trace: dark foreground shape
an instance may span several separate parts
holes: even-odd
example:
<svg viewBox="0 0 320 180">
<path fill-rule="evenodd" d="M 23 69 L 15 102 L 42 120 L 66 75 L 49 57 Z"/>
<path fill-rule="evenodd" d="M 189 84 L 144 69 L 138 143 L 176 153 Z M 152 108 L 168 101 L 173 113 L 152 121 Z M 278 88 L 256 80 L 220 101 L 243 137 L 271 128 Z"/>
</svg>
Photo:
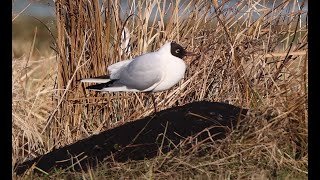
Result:
<svg viewBox="0 0 320 180">
<path fill-rule="evenodd" d="M 123 162 L 129 160 L 142 160 L 145 158 L 150 158 L 155 157 L 160 148 L 163 154 L 175 148 L 172 144 L 178 145 L 182 141 L 189 136 L 196 135 L 199 142 L 209 136 L 208 130 L 214 140 L 225 138 L 229 129 L 236 125 L 241 116 L 246 114 L 248 110 L 239 108 L 235 106 L 223 103 L 205 102 L 195 102 L 178 107 L 175 107 L 159 112 L 155 115 L 131 122 L 127 123 L 123 125 L 79 141 L 75 143 L 53 151 L 29 161 L 16 165 L 15 172 L 20 176 L 34 164 L 37 168 L 34 169 L 35 172 L 39 172 L 38 168 L 48 172 L 54 168 L 68 168 L 74 166 L 70 169 L 75 171 L 86 170 L 88 166 L 95 167 L 100 161 L 116 161 Z M 208 129 L 207 132 L 202 130 Z"/>
</svg>

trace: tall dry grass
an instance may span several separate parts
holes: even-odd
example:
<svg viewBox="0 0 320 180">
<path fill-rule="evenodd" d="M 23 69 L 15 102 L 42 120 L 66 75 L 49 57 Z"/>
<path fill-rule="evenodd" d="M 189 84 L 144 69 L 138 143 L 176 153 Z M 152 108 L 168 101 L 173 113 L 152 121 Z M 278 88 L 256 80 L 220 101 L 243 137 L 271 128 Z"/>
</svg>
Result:
<svg viewBox="0 0 320 180">
<path fill-rule="evenodd" d="M 174 40 L 200 55 L 192 59 L 186 59 L 188 66 L 185 78 L 175 87 L 167 91 L 156 93 L 156 100 L 160 110 L 194 101 L 204 100 L 226 102 L 252 110 L 246 127 L 239 130 L 243 134 L 231 136 L 221 147 L 214 150 L 216 161 L 204 158 L 203 162 L 191 161 L 187 163 L 211 163 L 205 161 L 213 161 L 221 170 L 203 169 L 226 178 L 235 172 L 241 177 L 255 177 L 255 169 L 266 170 L 269 175 L 275 170 L 282 170 L 296 172 L 303 175 L 307 174 L 307 117 L 308 80 L 307 53 L 308 49 L 306 11 L 302 10 L 306 1 L 278 1 L 268 5 L 265 1 L 238 1 L 233 5 L 228 7 L 228 0 L 221 3 L 217 1 L 127 1 L 127 9 L 122 9 L 119 0 L 112 1 L 108 0 L 102 2 L 102 6 L 97 0 L 89 1 L 75 1 L 57 0 L 56 8 L 57 37 L 55 41 L 57 57 L 57 62 L 50 66 L 40 80 L 30 85 L 31 78 L 21 78 L 21 74 L 24 69 L 29 73 L 35 68 L 24 68 L 20 62 L 29 63 L 28 59 L 13 59 L 17 64 L 13 66 L 13 162 L 24 160 L 76 141 L 117 125 L 149 115 L 154 110 L 147 96 L 137 93 L 98 93 L 85 90 L 86 84 L 81 84 L 78 79 L 106 74 L 107 66 L 118 61 L 136 56 L 146 52 L 157 50 L 166 40 Z M 131 53 L 123 53 L 121 47 L 121 32 L 126 25 L 132 34 L 130 43 L 133 48 Z M 235 160 L 239 166 L 227 166 Z M 51 75 L 56 75 L 56 81 L 52 81 Z M 43 63 L 47 66 L 49 62 L 44 59 Z M 151 172 L 161 176 L 156 170 Z M 249 160 L 248 164 L 242 162 Z M 57 65 L 57 71 L 53 70 Z"/>
</svg>

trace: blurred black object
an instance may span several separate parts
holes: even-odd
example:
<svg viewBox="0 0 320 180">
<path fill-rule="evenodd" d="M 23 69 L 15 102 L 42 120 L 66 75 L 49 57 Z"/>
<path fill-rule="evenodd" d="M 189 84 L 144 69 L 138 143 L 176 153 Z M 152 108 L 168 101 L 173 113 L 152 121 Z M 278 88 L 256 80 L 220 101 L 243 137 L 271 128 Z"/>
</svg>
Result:
<svg viewBox="0 0 320 180">
<path fill-rule="evenodd" d="M 42 170 L 48 172 L 54 168 L 66 168 L 73 166 L 72 170 L 78 171 L 82 170 L 86 170 L 88 166 L 95 167 L 99 162 L 111 160 L 122 162 L 129 160 L 142 160 L 146 158 L 151 158 L 155 157 L 160 149 L 162 153 L 166 153 L 175 148 L 172 143 L 176 145 L 189 136 L 197 135 L 197 140 L 200 141 L 212 136 L 211 140 L 215 140 L 225 138 L 229 130 L 233 128 L 239 120 L 246 114 L 248 110 L 224 103 L 210 102 L 200 101 L 202 102 L 195 102 L 181 106 L 168 109 L 142 119 L 127 123 L 123 125 L 79 141 L 75 143 L 56 150 L 28 161 L 22 163 L 15 166 L 14 170 L 19 176 L 35 164 L 36 168 L 33 170 L 36 172 L 40 172 L 37 168 Z"/>
</svg>

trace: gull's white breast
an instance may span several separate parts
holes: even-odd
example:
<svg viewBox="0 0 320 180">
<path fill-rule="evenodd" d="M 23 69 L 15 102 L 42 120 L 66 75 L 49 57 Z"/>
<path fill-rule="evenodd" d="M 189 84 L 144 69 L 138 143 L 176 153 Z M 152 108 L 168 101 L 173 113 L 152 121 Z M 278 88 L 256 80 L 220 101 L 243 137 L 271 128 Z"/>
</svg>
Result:
<svg viewBox="0 0 320 180">
<path fill-rule="evenodd" d="M 185 62 L 182 59 L 172 56 L 170 58 L 165 61 L 165 64 L 163 70 L 163 77 L 161 81 L 158 86 L 157 86 L 151 91 L 156 92 L 161 91 L 169 89 L 180 81 L 184 76 L 186 70 L 186 66 Z"/>
</svg>

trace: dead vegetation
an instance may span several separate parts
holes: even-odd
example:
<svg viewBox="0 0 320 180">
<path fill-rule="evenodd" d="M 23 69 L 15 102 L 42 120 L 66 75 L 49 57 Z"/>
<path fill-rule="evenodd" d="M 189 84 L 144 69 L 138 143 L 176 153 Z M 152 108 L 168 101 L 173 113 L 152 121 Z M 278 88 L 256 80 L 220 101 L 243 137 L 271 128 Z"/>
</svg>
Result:
<svg viewBox="0 0 320 180">
<path fill-rule="evenodd" d="M 208 155 L 200 158 L 195 156 L 197 149 L 189 153 L 182 152 L 178 156 L 162 155 L 153 160 L 123 163 L 109 163 L 95 170 L 77 174 L 54 173 L 51 177 L 72 176 L 84 179 L 104 177 L 117 178 L 154 178 L 159 179 L 192 177 L 203 178 L 241 178 L 262 179 L 275 177 L 292 178 L 290 177 L 306 178 L 307 174 L 308 159 L 307 155 L 308 121 L 307 105 L 308 93 L 307 65 L 308 57 L 307 27 L 305 1 L 280 1 L 265 3 L 261 1 L 243 1 L 218 3 L 217 1 L 127 1 L 127 8 L 123 10 L 120 1 L 102 1 L 102 5 L 97 1 L 75 1 L 57 0 L 56 7 L 57 36 L 55 40 L 56 57 L 49 57 L 36 61 L 31 60 L 32 47 L 28 55 L 13 59 L 13 113 L 13 132 L 12 137 L 13 163 L 31 158 L 121 124 L 150 114 L 153 110 L 152 104 L 145 95 L 137 93 L 99 93 L 88 91 L 77 80 L 81 78 L 106 74 L 106 67 L 111 64 L 150 51 L 156 50 L 167 40 L 173 40 L 200 54 L 197 58 L 187 59 L 188 69 L 184 80 L 170 90 L 156 94 L 158 104 L 158 108 L 162 109 L 195 101 L 204 100 L 224 102 L 251 109 L 246 125 L 233 133 L 219 145 L 203 145 L 198 148 L 207 148 Z M 133 50 L 129 53 L 123 53 L 121 47 L 121 32 L 125 25 L 132 33 L 130 44 Z"/>
</svg>

